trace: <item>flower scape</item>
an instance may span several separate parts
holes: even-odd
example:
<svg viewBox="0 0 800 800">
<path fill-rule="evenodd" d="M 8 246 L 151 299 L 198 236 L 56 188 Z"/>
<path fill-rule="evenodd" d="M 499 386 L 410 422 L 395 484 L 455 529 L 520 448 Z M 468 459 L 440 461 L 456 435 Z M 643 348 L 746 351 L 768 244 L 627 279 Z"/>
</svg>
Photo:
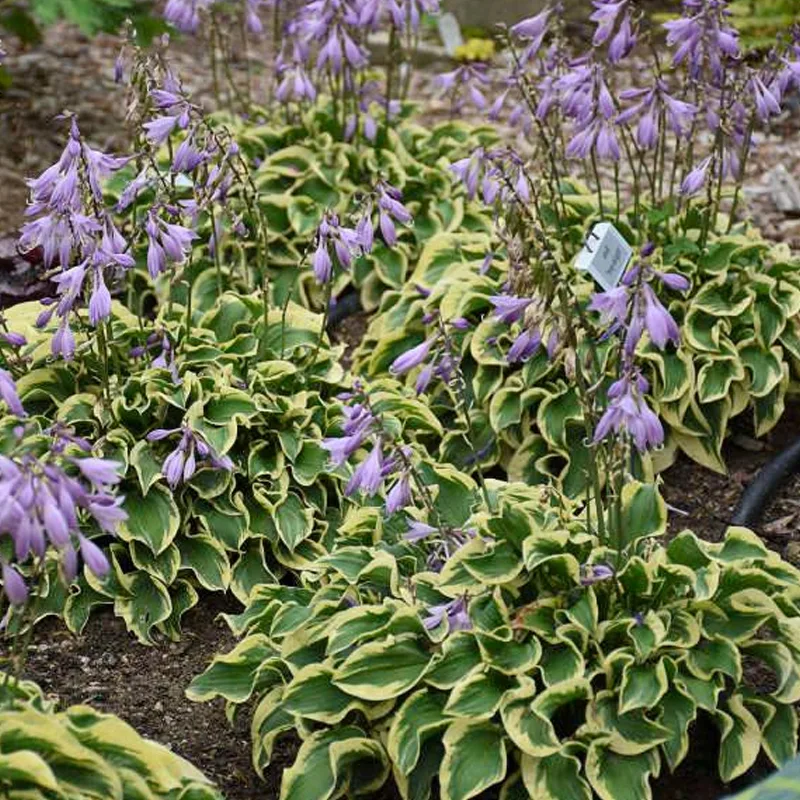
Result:
<svg viewBox="0 0 800 800">
<path fill-rule="evenodd" d="M 43 636 L 83 635 L 102 614 L 120 617 L 135 648 L 163 648 L 182 639 L 183 615 L 224 595 L 233 647 L 215 654 L 181 691 L 197 704 L 223 698 L 229 719 L 247 718 L 254 774 L 287 800 L 354 798 L 421 800 L 661 800 L 690 761 L 727 793 L 779 797 L 750 785 L 775 770 L 782 798 L 794 797 L 800 692 L 800 570 L 752 530 L 732 525 L 716 539 L 685 529 L 662 497 L 667 467 L 726 472 L 726 443 L 735 428 L 758 440 L 780 423 L 800 376 L 800 256 L 759 232 L 748 210 L 748 165 L 767 135 L 790 123 L 800 88 L 800 27 L 788 24 L 756 47 L 739 29 L 736 2 L 688 0 L 658 15 L 630 0 L 552 3 L 461 48 L 446 68 L 420 67 L 442 11 L 437 0 L 167 0 L 142 16 L 122 0 L 125 22 L 112 72 L 125 113 L 125 153 L 98 150 L 81 116 L 67 109 L 51 122 L 64 147 L 55 163 L 33 177 L 16 250 L 38 265 L 43 297 L 9 305 L 0 313 L 0 624 L 4 641 L 0 679 L 0 794 L 18 799 L 237 798 L 177 753 L 138 734 L 120 718 L 83 704 L 62 709 L 28 677 L 29 652 Z M 207 58 L 212 90 L 192 93 L 174 55 L 177 40 Z M 366 322 L 362 333 L 341 342 L 341 320 L 355 311 Z M 0 47 L 0 77 L 14 74 L 14 59 Z M 8 41 L 20 32 L 0 16 Z"/>
</svg>

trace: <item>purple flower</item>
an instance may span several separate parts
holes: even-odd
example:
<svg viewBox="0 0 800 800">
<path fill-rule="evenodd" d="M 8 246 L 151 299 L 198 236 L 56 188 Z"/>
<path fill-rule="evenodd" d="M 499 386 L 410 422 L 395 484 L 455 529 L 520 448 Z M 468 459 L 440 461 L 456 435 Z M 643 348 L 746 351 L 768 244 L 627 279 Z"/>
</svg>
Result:
<svg viewBox="0 0 800 800">
<path fill-rule="evenodd" d="M 417 542 L 427 538 L 438 532 L 438 529 L 420 521 L 409 519 L 409 526 L 408 530 L 403 537 L 406 541 L 413 542 Z"/>
<path fill-rule="evenodd" d="M 773 93 L 763 82 L 759 77 L 754 76 L 751 80 L 751 87 L 755 102 L 758 115 L 762 122 L 767 122 L 771 116 L 779 115 L 781 110 L 779 101 Z"/>
<path fill-rule="evenodd" d="M 338 216 L 330 211 L 326 211 L 317 229 L 315 240 L 316 248 L 312 263 L 315 276 L 320 283 L 326 283 L 330 281 L 333 271 L 333 264 L 330 253 L 331 246 L 341 269 L 348 270 L 352 264 L 353 258 L 361 255 L 363 251 L 363 233 L 340 224 Z"/>
<path fill-rule="evenodd" d="M 663 26 L 667 31 L 667 46 L 677 46 L 673 58 L 673 65 L 687 62 L 690 78 L 700 79 L 706 64 L 710 69 L 715 81 L 721 81 L 724 69 L 723 65 L 724 59 L 738 59 L 739 51 L 736 31 L 725 24 L 727 17 L 724 4 L 715 2 L 704 3 L 686 2 L 684 6 L 684 17 L 666 22 Z"/>
<path fill-rule="evenodd" d="M 175 264 L 180 264 L 185 261 L 191 248 L 191 242 L 197 238 L 197 234 L 189 228 L 179 224 L 166 222 L 158 217 L 154 209 L 151 209 L 144 227 L 148 238 L 147 264 L 149 273 L 154 280 L 161 272 L 165 271 L 169 260 Z"/>
<path fill-rule="evenodd" d="M 0 338 L 12 347 L 17 348 L 25 346 L 27 343 L 27 339 L 21 334 L 13 332 L 0 332 Z"/>
<path fill-rule="evenodd" d="M 679 273 L 667 273 L 659 271 L 655 271 L 654 273 L 663 285 L 672 290 L 683 292 L 688 290 L 690 286 L 690 283 L 688 279 Z"/>
<path fill-rule="evenodd" d="M 453 163 L 450 168 L 459 181 L 464 185 L 469 199 L 473 199 L 477 192 L 481 173 L 483 165 L 484 152 L 482 148 L 478 148 L 470 157 L 462 159 Z"/>
<path fill-rule="evenodd" d="M 595 565 L 584 565 L 583 570 L 584 574 L 581 578 L 581 585 L 588 586 L 603 581 L 609 580 L 614 578 L 615 572 L 610 566 L 601 564 Z"/>
<path fill-rule="evenodd" d="M 680 193 L 685 196 L 691 196 L 698 193 L 702 189 L 706 182 L 708 169 L 711 162 L 711 156 L 709 156 L 688 173 L 682 182 L 680 189 Z"/>
<path fill-rule="evenodd" d="M 16 606 L 24 605 L 27 601 L 28 597 L 28 589 L 23 579 L 15 568 L 5 563 L 2 563 L 2 569 L 3 589 L 10 604 Z"/>
<path fill-rule="evenodd" d="M 677 325 L 672 317 L 657 297 L 649 285 L 643 285 L 642 290 L 645 305 L 644 312 L 644 325 L 649 334 L 652 341 L 659 349 L 663 349 L 670 340 L 677 346 L 680 341 L 680 332 Z"/>
<path fill-rule="evenodd" d="M 590 20 L 599 24 L 593 38 L 593 45 L 598 46 L 604 44 L 610 37 L 619 16 L 625 8 L 627 0 L 592 0 L 596 10 L 590 16 Z"/>
<path fill-rule="evenodd" d="M 509 349 L 507 356 L 508 364 L 523 362 L 530 358 L 538 349 L 541 343 L 541 335 L 538 330 L 534 330 L 524 329 L 517 337 Z"/>
<path fill-rule="evenodd" d="M 51 342 L 51 351 L 54 356 L 60 356 L 69 362 L 74 356 L 75 350 L 75 342 L 74 335 L 66 319 L 61 324 L 54 335 Z"/>
<path fill-rule="evenodd" d="M 607 291 L 594 294 L 588 307 L 591 310 L 599 312 L 604 318 L 607 321 L 615 323 L 623 323 L 627 317 L 629 293 L 627 288 L 623 285 Z"/>
<path fill-rule="evenodd" d="M 432 339 L 427 339 L 420 344 L 412 348 L 394 359 L 389 368 L 390 373 L 394 375 L 401 375 L 422 364 L 428 357 L 433 341 Z"/>
<path fill-rule="evenodd" d="M 532 302 L 532 298 L 523 298 L 506 295 L 497 295 L 489 298 L 489 302 L 495 307 L 497 318 L 504 323 L 510 324 L 521 319 L 525 311 Z"/>
<path fill-rule="evenodd" d="M 122 507 L 124 498 L 119 497 L 115 498 L 109 496 L 97 495 L 89 498 L 87 505 L 88 510 L 103 530 L 107 532 L 113 532 L 119 523 L 127 519 L 127 514 Z"/>
<path fill-rule="evenodd" d="M 161 145 L 166 141 L 178 125 L 179 119 L 179 115 L 165 115 L 144 123 L 143 127 L 146 132 L 146 136 L 149 142 L 154 145 Z"/>
<path fill-rule="evenodd" d="M 599 124 L 595 141 L 596 154 L 598 158 L 607 160 L 618 161 L 621 155 L 619 145 L 613 125 L 607 122 L 603 122 Z"/>
<path fill-rule="evenodd" d="M 415 391 L 417 395 L 423 394 L 429 386 L 434 374 L 434 367 L 431 363 L 422 367 L 418 375 L 415 384 Z"/>
<path fill-rule="evenodd" d="M 632 28 L 630 16 L 626 15 L 621 23 L 617 32 L 612 39 L 608 51 L 609 60 L 613 65 L 619 62 L 629 54 L 635 45 L 636 39 Z"/>
<path fill-rule="evenodd" d="M 439 627 L 446 619 L 450 633 L 473 628 L 468 612 L 466 598 L 462 596 L 444 604 L 433 606 L 427 609 L 428 615 L 423 621 L 425 628 L 429 631 Z"/>
<path fill-rule="evenodd" d="M 95 327 L 103 320 L 111 316 L 111 295 L 104 281 L 102 270 L 96 267 L 93 272 L 94 276 L 94 289 L 91 295 L 89 305 L 89 320 L 91 325 Z"/>
<path fill-rule="evenodd" d="M 318 283 L 323 285 L 328 283 L 331 279 L 332 275 L 332 262 L 327 247 L 321 240 L 315 252 L 312 262 L 313 269 L 315 277 Z"/>
<path fill-rule="evenodd" d="M 122 466 L 120 463 L 105 459 L 90 457 L 88 458 L 73 459 L 73 463 L 78 467 L 83 476 L 93 484 L 100 486 L 108 485 L 112 485 L 120 482 L 121 476 L 119 471 Z"/>
<path fill-rule="evenodd" d="M 551 9 L 546 9 L 535 16 L 523 20 L 512 26 L 510 30 L 511 34 L 518 37 L 531 40 L 540 38 L 546 30 L 549 19 L 551 13 Z"/>
<path fill-rule="evenodd" d="M 79 534 L 78 539 L 82 558 L 87 567 L 93 574 L 99 578 L 103 578 L 110 572 L 110 565 L 106 557 L 100 548 L 95 544 L 84 536 Z"/>
<path fill-rule="evenodd" d="M 378 491 L 384 479 L 383 470 L 384 464 L 380 444 L 376 442 L 370 454 L 356 469 L 345 489 L 345 493 L 348 497 L 360 490 L 370 496 L 374 496 Z"/>
<path fill-rule="evenodd" d="M 169 486 L 173 490 L 183 483 L 188 482 L 196 472 L 198 461 L 198 457 L 207 466 L 213 469 L 230 471 L 235 466 L 229 457 L 217 455 L 199 433 L 195 432 L 188 425 L 184 425 L 180 428 L 174 429 L 157 429 L 149 433 L 146 438 L 150 441 L 159 441 L 180 432 L 181 438 L 177 446 L 164 460 L 161 471 Z"/>
<path fill-rule="evenodd" d="M 117 524 L 128 516 L 119 506 L 123 499 L 110 494 L 109 485 L 120 478 L 108 474 L 108 462 L 95 458 L 82 459 L 64 455 L 66 446 L 76 446 L 83 450 L 90 449 L 92 445 L 58 425 L 51 429 L 54 438 L 49 450 L 43 455 L 35 455 L 27 450 L 19 457 L 0 456 L 0 532 L 9 534 L 14 544 L 16 561 L 23 562 L 32 554 L 44 558 L 48 542 L 61 553 L 62 567 L 67 578 L 73 577 L 77 569 L 77 557 L 74 551 L 73 537 L 77 537 L 88 567 L 100 575 L 105 559 L 95 545 L 84 545 L 80 528 L 82 514 L 89 514 L 106 531 L 113 532 Z M 77 465 L 79 477 L 71 477 L 64 468 L 68 465 Z M 113 515 L 96 510 L 114 507 Z M 85 482 L 88 475 L 95 479 Z"/>
<path fill-rule="evenodd" d="M 387 514 L 392 514 L 404 508 L 410 504 L 411 500 L 411 492 L 409 475 L 404 472 L 389 492 L 386 497 L 385 509 Z"/>
<path fill-rule="evenodd" d="M 11 412 L 17 416 L 22 417 L 26 416 L 26 413 L 19 398 L 15 382 L 10 374 L 5 370 L 0 367 L 0 397 L 6 404 Z"/>
<path fill-rule="evenodd" d="M 196 32 L 200 25 L 200 11 L 211 6 L 214 0 L 168 0 L 164 10 L 164 18 L 182 33 L 192 34 Z"/>
<path fill-rule="evenodd" d="M 608 392 L 610 403 L 598 423 L 594 435 L 594 441 L 598 442 L 604 439 L 612 432 L 631 436 L 637 449 L 643 451 L 663 444 L 664 436 L 663 428 L 657 416 L 653 413 L 639 394 L 640 389 L 637 380 L 627 376 L 612 384 Z"/>
</svg>

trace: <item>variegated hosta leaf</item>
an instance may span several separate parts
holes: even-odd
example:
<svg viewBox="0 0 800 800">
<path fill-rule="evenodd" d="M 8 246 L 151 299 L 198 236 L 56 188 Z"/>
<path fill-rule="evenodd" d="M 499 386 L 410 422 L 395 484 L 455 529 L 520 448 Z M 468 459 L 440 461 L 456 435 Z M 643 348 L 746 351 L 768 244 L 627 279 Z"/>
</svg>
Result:
<svg viewBox="0 0 800 800">
<path fill-rule="evenodd" d="M 619 755 L 601 738 L 589 744 L 585 766 L 587 779 L 595 793 L 603 800 L 650 800 L 652 793 L 650 783 L 651 776 L 657 776 L 659 768 L 659 757 L 657 751 L 652 750 L 636 755 Z"/>
<path fill-rule="evenodd" d="M 523 753 L 521 760 L 522 775 L 529 797 L 545 800 L 591 800 L 592 792 L 587 782 L 582 776 L 583 765 L 579 755 L 573 754 L 574 748 L 566 746 L 561 750 L 543 757 L 538 757 Z"/>
<path fill-rule="evenodd" d="M 50 798 L 79 797 L 91 800 L 121 800 L 128 797 L 173 798 L 179 795 L 204 800 L 221 800 L 221 796 L 207 779 L 189 763 L 163 746 L 142 738 L 127 724 L 113 715 L 99 713 L 86 706 L 76 706 L 58 714 L 47 708 L 38 709 L 19 701 L 0 712 L 0 782 L 15 796 L 45 800 Z"/>
<path fill-rule="evenodd" d="M 293 765 L 284 772 L 280 798 L 284 800 L 307 800 L 312 797 L 321 800 L 343 796 L 347 797 L 366 796 L 380 788 L 388 776 L 389 768 L 384 749 L 378 742 L 365 736 L 362 730 L 353 725 L 315 732 L 304 742 Z"/>
<path fill-rule="evenodd" d="M 371 701 L 381 701 L 397 697 L 414 687 L 422 677 L 430 662 L 430 655 L 413 635 L 401 635 L 384 641 L 370 642 L 354 652 L 338 667 L 334 675 L 334 683 L 349 695 Z"/>
<path fill-rule="evenodd" d="M 500 782 L 505 778 L 507 767 L 507 756 L 505 740 L 501 728 L 487 721 L 471 720 L 457 720 L 448 727 L 443 738 L 445 753 L 439 773 L 442 800 L 466 800 L 475 797 L 488 788 Z"/>
</svg>

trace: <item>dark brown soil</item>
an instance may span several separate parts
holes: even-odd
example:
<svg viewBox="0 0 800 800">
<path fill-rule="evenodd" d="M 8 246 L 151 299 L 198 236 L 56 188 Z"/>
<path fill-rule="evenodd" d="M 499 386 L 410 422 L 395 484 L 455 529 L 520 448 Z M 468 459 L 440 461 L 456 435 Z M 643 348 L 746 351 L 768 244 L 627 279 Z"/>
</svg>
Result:
<svg viewBox="0 0 800 800">
<path fill-rule="evenodd" d="M 277 766 L 262 784 L 251 768 L 249 720 L 244 713 L 233 728 L 228 724 L 222 700 L 199 704 L 189 701 L 184 693 L 192 678 L 204 670 L 215 653 L 230 650 L 236 641 L 217 614 L 235 609 L 221 597 L 206 595 L 199 606 L 185 616 L 182 641 L 154 647 L 141 646 L 127 633 L 123 621 L 104 611 L 93 616 L 82 635 L 73 638 L 58 622 L 48 621 L 37 630 L 25 675 L 38 683 L 43 690 L 57 697 L 63 706 L 86 703 L 102 711 L 115 713 L 131 724 L 142 734 L 165 744 L 194 763 L 220 786 L 229 800 L 248 800 L 277 797 L 279 792 L 281 761 L 290 757 L 289 751 L 278 749 Z"/>
<path fill-rule="evenodd" d="M 331 338 L 334 343 L 344 343 L 345 349 L 342 359 L 342 364 L 346 369 L 351 366 L 354 352 L 362 340 L 370 320 L 370 315 L 365 312 L 359 312 L 344 319 L 331 330 Z"/>
<path fill-rule="evenodd" d="M 800 406 L 789 405 L 784 416 L 773 431 L 760 440 L 753 439 L 745 424 L 739 420 L 734 420 L 734 432 L 724 449 L 724 456 L 728 469 L 728 475 L 721 475 L 700 467 L 683 457 L 663 474 L 663 494 L 670 507 L 670 533 L 676 533 L 688 527 L 709 541 L 718 541 L 730 524 L 742 493 L 763 465 L 800 436 Z M 769 546 L 794 563 L 798 563 L 798 546 L 800 542 L 800 477 L 796 476 L 789 479 L 763 513 L 763 517 L 753 528 Z"/>
</svg>

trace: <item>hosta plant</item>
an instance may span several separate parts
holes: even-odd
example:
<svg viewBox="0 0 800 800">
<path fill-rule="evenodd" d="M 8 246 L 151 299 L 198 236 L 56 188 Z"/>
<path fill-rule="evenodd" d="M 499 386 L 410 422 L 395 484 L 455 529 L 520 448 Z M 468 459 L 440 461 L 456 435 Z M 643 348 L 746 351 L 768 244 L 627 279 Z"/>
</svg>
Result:
<svg viewBox="0 0 800 800">
<path fill-rule="evenodd" d="M 475 395 L 473 428 L 486 466 L 501 464 L 513 477 L 540 482 L 556 476 L 571 495 L 582 487 L 588 454 L 584 424 L 595 425 L 579 385 L 586 358 L 595 366 L 588 385 L 602 381 L 599 367 L 608 366 L 609 377 L 618 375 L 617 361 L 589 354 L 597 335 L 595 311 L 604 319 L 601 343 L 623 341 L 651 366 L 639 369 L 642 390 L 669 426 L 669 446 L 657 457 L 660 465 L 668 464 L 678 447 L 705 465 L 723 471 L 721 448 L 730 418 L 752 407 L 757 435 L 766 432 L 781 415 L 792 362 L 796 359 L 796 325 L 800 302 L 794 264 L 785 248 L 772 249 L 740 219 L 742 184 L 755 130 L 769 125 L 800 80 L 797 43 L 783 39 L 764 63 L 745 64 L 724 4 L 686 2 L 680 17 L 666 23 L 667 61 L 645 54 L 658 33 L 627 3 L 599 3 L 590 19 L 596 25 L 591 47 L 577 54 L 566 34 L 558 5 L 514 25 L 503 37 L 510 59 L 494 76 L 504 88 L 488 112 L 522 129 L 519 147 L 480 148 L 451 166 L 469 199 L 479 198 L 494 217 L 494 236 L 443 234 L 428 243 L 407 286 L 385 298 L 357 366 L 375 375 L 391 365 L 398 352 L 432 339 L 441 321 L 473 325 L 460 339 L 462 363 Z M 582 247 L 597 260 L 597 222 L 614 225 L 635 251 L 646 252 L 653 270 L 642 280 L 634 262 L 594 293 L 572 266 Z M 485 65 L 449 72 L 445 83 L 483 108 L 492 77 Z M 579 336 L 571 338 L 557 319 L 563 284 L 568 290 Z M 628 80 L 618 68 L 632 52 L 640 52 L 647 65 Z M 634 283 L 642 292 L 637 302 L 628 295 Z M 618 384 L 609 380 L 599 393 Z M 453 457 L 446 441 L 443 456 Z"/>
<path fill-rule="evenodd" d="M 128 516 L 110 549 L 112 578 L 103 582 L 86 579 L 66 598 L 65 619 L 72 630 L 81 630 L 94 606 L 110 603 L 142 641 L 151 641 L 154 629 L 177 637 L 182 614 L 197 602 L 197 590 L 230 591 L 243 602 L 257 583 L 276 580 L 287 570 L 301 569 L 327 550 L 327 529 L 337 522 L 346 475 L 332 475 L 320 440 L 336 418 L 332 395 L 346 387 L 349 380 L 336 360 L 339 352 L 320 342 L 321 317 L 293 304 L 269 312 L 265 320 L 260 297 L 227 293 L 203 312 L 203 303 L 197 299 L 191 339 L 186 339 L 183 309 L 164 316 L 142 334 L 134 317 L 117 305 L 111 325 L 113 371 L 106 392 L 102 360 L 88 352 L 89 339 L 78 333 L 76 351 L 86 353 L 81 361 L 50 363 L 47 356 L 48 331 L 38 331 L 25 322 L 36 314 L 31 305 L 19 305 L 8 314 L 9 324 L 29 337 L 30 363 L 17 384 L 23 403 L 40 418 L 69 425 L 121 464 L 125 476 L 121 486 Z M 409 437 L 441 437 L 441 426 L 424 401 L 400 389 L 396 381 L 387 380 L 374 387 L 373 399 L 382 413 Z M 55 598 L 46 610 L 61 611 Z"/>
<path fill-rule="evenodd" d="M 750 228 L 711 238 L 706 251 L 701 253 L 691 227 L 656 239 L 651 261 L 661 270 L 676 271 L 690 281 L 690 289 L 681 295 L 663 288 L 657 291 L 682 330 L 679 346 L 660 352 L 646 340 L 639 351 L 654 407 L 665 425 L 666 447 L 656 455 L 656 467 L 668 467 L 680 450 L 710 469 L 725 471 L 721 450 L 733 418 L 746 413 L 757 436 L 768 432 L 782 415 L 791 377 L 798 375 L 800 291 L 797 262 L 784 246 L 773 246 Z M 490 237 L 480 233 L 442 233 L 427 241 L 408 283 L 401 290 L 387 293 L 357 352 L 355 368 L 366 375 L 377 375 L 388 369 L 397 355 L 420 343 L 431 332 L 433 318 L 468 320 L 470 326 L 458 340 L 461 363 L 475 400 L 473 415 L 485 466 L 500 465 L 512 479 L 542 481 L 557 477 L 571 494 L 583 482 L 581 462 L 582 414 L 575 385 L 568 378 L 569 360 L 550 356 L 543 348 L 525 363 L 509 362 L 508 349 L 514 334 L 499 318 L 493 301 L 509 278 L 509 261 L 505 251 L 486 258 L 494 246 Z M 597 210 L 590 196 L 578 184 L 565 197 L 570 226 L 558 246 L 585 308 L 593 292 L 590 281 L 572 268 L 572 263 L 597 217 L 581 215 Z M 440 449 L 443 459 L 458 458 L 446 438 Z M 439 391 L 442 414 L 454 413 Z M 586 321 L 593 324 L 600 318 L 589 310 Z"/>
<path fill-rule="evenodd" d="M 427 569 L 426 539 L 411 542 L 385 534 L 376 545 L 368 529 L 307 569 L 299 586 L 263 586 L 256 589 L 245 612 L 228 620 L 242 640 L 232 652 L 218 657 L 188 690 L 194 700 L 223 696 L 233 705 L 256 701 L 252 724 L 254 765 L 261 772 L 268 766 L 277 738 L 293 730 L 304 740 L 293 766 L 283 774 L 282 800 L 368 795 L 391 778 L 404 798 L 429 798 L 436 783 L 444 800 L 465 800 L 498 785 L 503 797 L 637 799 L 651 797 L 651 785 L 663 770 L 675 770 L 692 746 L 695 726 L 704 717 L 719 729 L 718 770 L 725 782 L 745 773 L 762 751 L 778 766 L 794 756 L 797 739 L 796 701 L 800 698 L 800 650 L 798 646 L 800 575 L 745 529 L 731 528 L 721 543 L 708 544 L 686 530 L 664 545 L 652 544 L 664 525 L 665 509 L 651 486 L 631 484 L 625 490 L 623 520 L 629 535 L 623 554 L 601 546 L 565 502 L 528 486 L 491 484 L 500 508 L 496 515 L 480 511 L 467 523 L 477 531 L 437 572 Z M 750 682 L 755 662 L 775 674 L 768 690 Z"/>
<path fill-rule="evenodd" d="M 64 711 L 56 711 L 34 684 L 21 684 L 11 698 L 6 687 L 1 690 L 5 700 L 12 700 L 0 710 L 0 786 L 7 797 L 34 800 L 117 800 L 135 797 L 171 800 L 221 800 L 222 796 L 205 776 L 188 762 L 165 747 L 142 737 L 129 725 L 114 715 L 98 712 L 87 706 L 74 706 Z"/>
<path fill-rule="evenodd" d="M 257 202 L 268 229 L 266 256 L 279 305 L 289 291 L 304 304 L 318 309 L 325 297 L 316 284 L 311 268 L 315 233 L 327 210 L 343 218 L 356 212 L 363 195 L 383 179 L 400 191 L 414 223 L 397 231 L 399 239 L 389 244 L 377 234 L 373 251 L 356 259 L 350 269 L 337 275 L 331 291 L 336 298 L 351 285 L 358 289 L 363 307 L 376 309 L 386 289 L 400 289 L 409 278 L 425 242 L 436 233 L 451 231 L 490 231 L 491 220 L 476 208 L 470 208 L 452 182 L 448 166 L 477 147 L 492 144 L 498 135 L 489 126 L 473 126 L 458 122 L 441 123 L 428 129 L 413 122 L 409 111 L 381 136 L 377 143 L 336 141 L 328 108 L 312 108 L 290 124 L 275 119 L 265 111 L 253 114 L 266 120 L 260 125 L 219 114 L 215 119 L 232 131 L 248 164 L 258 193 Z M 257 240 L 229 238 L 224 266 L 236 278 L 238 265 L 253 263 L 257 255 Z"/>
</svg>

